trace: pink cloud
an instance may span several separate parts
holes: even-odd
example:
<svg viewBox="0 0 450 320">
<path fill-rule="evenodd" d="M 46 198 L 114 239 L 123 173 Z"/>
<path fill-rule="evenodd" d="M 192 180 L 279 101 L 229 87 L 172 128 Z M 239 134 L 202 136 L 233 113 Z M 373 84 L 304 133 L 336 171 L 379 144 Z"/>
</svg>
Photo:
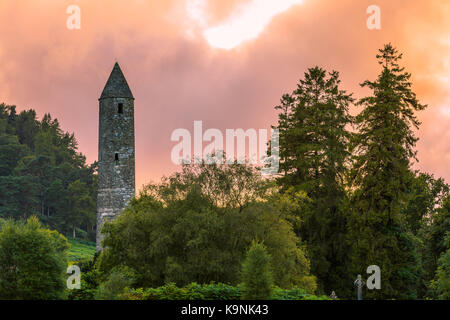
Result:
<svg viewBox="0 0 450 320">
<path fill-rule="evenodd" d="M 308 0 L 275 17 L 258 38 L 230 51 L 213 49 L 200 36 L 188 37 L 185 32 L 190 23 L 185 10 L 185 1 L 139 1 L 81 0 L 76 2 L 81 7 L 82 29 L 71 31 L 66 28 L 66 7 L 74 1 L 46 1 L 30 0 L 26 2 L 3 0 L 0 5 L 0 93 L 2 101 L 23 108 L 35 108 L 40 116 L 48 112 L 59 119 L 64 129 L 75 133 L 81 150 L 91 162 L 97 159 L 98 99 L 116 58 L 120 64 L 136 99 L 137 186 L 170 173 L 177 168 L 170 161 L 170 151 L 175 144 L 169 140 L 172 130 L 179 128 L 192 129 L 194 120 L 203 120 L 204 128 L 267 128 L 276 122 L 277 117 L 274 108 L 283 93 L 292 91 L 307 68 L 317 64 L 341 72 L 344 87 L 360 97 L 367 93 L 358 87 L 366 79 L 375 79 L 379 70 L 375 57 L 378 48 L 390 41 L 405 53 L 404 65 L 413 75 L 414 87 L 420 99 L 431 107 L 420 115 L 423 124 L 419 132 L 419 168 L 450 180 L 449 157 L 449 118 L 441 115 L 440 108 L 447 106 L 450 99 L 448 84 L 439 80 L 448 73 L 449 40 L 448 6 L 444 0 L 396 2 L 381 0 L 377 2 L 382 11 L 382 30 L 370 32 L 366 27 L 366 7 L 374 3 L 367 1 Z M 210 22 L 226 20 L 241 1 L 226 4 L 222 1 L 211 1 L 206 8 Z"/>
</svg>

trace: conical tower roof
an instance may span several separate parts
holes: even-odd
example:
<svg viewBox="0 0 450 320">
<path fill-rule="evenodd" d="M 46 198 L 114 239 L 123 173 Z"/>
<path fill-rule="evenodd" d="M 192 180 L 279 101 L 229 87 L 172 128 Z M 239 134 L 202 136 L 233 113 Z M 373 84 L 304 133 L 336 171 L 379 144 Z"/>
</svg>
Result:
<svg viewBox="0 0 450 320">
<path fill-rule="evenodd" d="M 109 98 L 134 98 L 126 80 L 118 63 L 116 62 L 107 82 L 101 95 L 100 99 Z"/>
</svg>

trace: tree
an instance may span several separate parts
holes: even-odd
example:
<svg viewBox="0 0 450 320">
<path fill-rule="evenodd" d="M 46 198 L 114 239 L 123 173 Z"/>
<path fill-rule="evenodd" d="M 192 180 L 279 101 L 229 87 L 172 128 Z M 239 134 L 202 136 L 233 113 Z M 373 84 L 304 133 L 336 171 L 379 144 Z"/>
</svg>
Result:
<svg viewBox="0 0 450 320">
<path fill-rule="evenodd" d="M 450 232 L 448 232 L 445 238 L 445 242 L 447 246 L 447 250 L 443 253 L 439 259 L 438 267 L 436 271 L 436 275 L 435 279 L 431 283 L 431 287 L 438 299 L 446 300 L 450 300 Z"/>
<path fill-rule="evenodd" d="M 353 101 L 352 95 L 340 89 L 339 73 L 335 71 L 328 73 L 320 67 L 309 68 L 292 94 L 285 94 L 276 109 L 280 111 L 278 125 L 280 133 L 280 166 L 282 174 L 278 181 L 284 192 L 292 187 L 297 191 L 305 191 L 311 202 L 298 213 L 303 222 L 297 232 L 307 243 L 311 258 L 312 272 L 318 276 L 321 291 L 342 290 L 342 279 L 346 273 L 347 250 L 345 243 L 346 226 L 344 205 L 346 198 L 343 180 L 346 173 L 346 162 L 349 156 L 348 145 L 350 134 L 347 127 L 353 121 L 348 111 L 349 106 Z"/>
<path fill-rule="evenodd" d="M 37 179 L 32 176 L 27 175 L 23 176 L 0 176 L 0 217 L 6 218 L 11 217 L 17 219 L 26 219 L 31 215 L 36 213 L 36 209 L 39 203 L 37 197 L 38 197 L 39 185 Z"/>
<path fill-rule="evenodd" d="M 429 224 L 430 219 L 436 214 L 438 208 L 442 207 L 443 201 L 449 193 L 449 185 L 446 184 L 442 178 L 435 179 L 433 175 L 419 172 L 412 173 L 412 178 L 407 190 L 407 200 L 404 206 L 403 211 L 408 229 L 414 234 L 416 235 Z"/>
<path fill-rule="evenodd" d="M 96 217 L 95 212 L 95 203 L 90 194 L 87 186 L 79 180 L 73 182 L 69 185 L 67 189 L 68 199 L 68 207 L 65 218 L 65 222 L 68 227 L 72 230 L 72 237 L 76 239 L 76 229 L 83 225 L 88 225 L 94 222 Z"/>
<path fill-rule="evenodd" d="M 417 129 L 420 123 L 413 112 L 425 109 L 411 89 L 410 74 L 398 65 L 402 55 L 389 43 L 380 50 L 377 57 L 383 70 L 376 81 L 366 81 L 361 85 L 372 90 L 373 94 L 360 100 L 358 104 L 364 107 L 363 111 L 356 117 L 357 133 L 354 137 L 353 146 L 353 166 L 349 176 L 352 193 L 352 212 L 348 219 L 349 241 L 352 246 L 352 271 L 355 275 L 363 272 L 370 265 L 379 265 L 383 274 L 383 290 L 372 290 L 368 297 L 405 299 L 416 298 L 421 265 L 417 250 L 418 240 L 408 229 L 403 209 L 408 199 L 408 187 L 411 181 L 411 159 L 415 159 L 416 154 L 414 147 L 418 139 L 414 136 L 413 129 Z"/>
<path fill-rule="evenodd" d="M 26 218 L 35 213 L 42 222 L 63 233 L 77 233 L 85 235 L 91 240 L 95 239 L 95 219 L 92 218 L 96 211 L 95 202 L 97 192 L 96 163 L 88 166 L 85 158 L 77 149 L 77 143 L 74 135 L 62 131 L 57 119 L 52 119 L 48 113 L 39 121 L 34 110 L 23 111 L 17 114 L 15 106 L 8 106 L 0 103 L 0 217 Z M 78 181 L 86 187 L 78 194 L 70 191 L 68 186 Z M 72 221 L 65 221 L 68 217 Z"/>
<path fill-rule="evenodd" d="M 447 195 L 440 207 L 436 208 L 435 212 L 428 218 L 421 231 L 421 237 L 424 243 L 423 247 L 423 263 L 424 269 L 423 282 L 428 286 L 431 280 L 435 278 L 436 269 L 438 268 L 440 257 L 448 250 L 448 242 L 446 242 L 446 235 L 450 228 L 450 195 Z M 431 295 L 429 291 L 427 295 Z"/>
<path fill-rule="evenodd" d="M 24 145 L 19 143 L 17 136 L 8 134 L 2 134 L 0 129 L 0 176 L 6 176 L 11 175 L 14 169 L 17 165 L 20 159 L 29 154 L 29 149 Z"/>
<path fill-rule="evenodd" d="M 0 299 L 12 299 L 27 300 L 36 299 L 40 300 L 55 299 L 63 299 L 66 285 L 67 251 L 69 247 L 67 240 L 61 235 L 55 231 L 51 231 L 43 228 L 36 217 L 31 217 L 26 222 L 15 222 L 12 220 L 3 221 L 0 225 Z"/>
<path fill-rule="evenodd" d="M 254 241 L 249 249 L 244 263 L 242 269 L 242 282 L 243 286 L 242 291 L 242 298 L 245 300 L 266 300 L 271 298 L 273 282 L 271 270 L 270 255 L 268 254 L 264 245 Z"/>
<path fill-rule="evenodd" d="M 11 111 L 12 116 L 9 120 L 10 124 L 14 125 L 14 133 L 18 136 L 20 143 L 28 146 L 32 150 L 34 150 L 34 137 L 39 129 L 39 124 L 36 118 L 36 112 L 31 109 L 26 111 L 22 111 L 19 115 L 15 115 L 15 107 Z"/>
<path fill-rule="evenodd" d="M 207 283 L 212 281 L 233 284 L 239 284 L 239 274 L 247 250 L 253 239 L 259 239 L 264 242 L 268 251 L 273 258 L 273 275 L 275 283 L 281 287 L 301 286 L 310 291 L 315 291 L 315 280 L 309 273 L 309 264 L 304 247 L 294 233 L 291 224 L 286 218 L 285 208 L 296 204 L 272 194 L 272 190 L 253 167 L 242 165 L 208 165 L 204 164 L 184 165 L 183 172 L 174 174 L 158 185 L 150 185 L 130 205 L 120 216 L 111 223 L 107 223 L 103 229 L 105 235 L 104 248 L 99 259 L 101 270 L 106 271 L 119 266 L 126 266 L 134 270 L 138 276 L 136 285 L 143 287 L 156 287 L 172 281 L 181 287 L 192 282 Z M 250 188 L 245 187 L 249 181 L 253 181 Z"/>
</svg>

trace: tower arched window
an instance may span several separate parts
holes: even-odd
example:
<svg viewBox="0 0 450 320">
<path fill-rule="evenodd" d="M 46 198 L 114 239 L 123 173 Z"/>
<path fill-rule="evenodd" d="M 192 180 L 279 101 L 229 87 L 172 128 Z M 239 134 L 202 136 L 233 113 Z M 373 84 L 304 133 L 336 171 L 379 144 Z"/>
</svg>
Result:
<svg viewBox="0 0 450 320">
<path fill-rule="evenodd" d="M 118 112 L 119 114 L 123 114 L 123 103 L 119 103 L 118 106 Z"/>
</svg>

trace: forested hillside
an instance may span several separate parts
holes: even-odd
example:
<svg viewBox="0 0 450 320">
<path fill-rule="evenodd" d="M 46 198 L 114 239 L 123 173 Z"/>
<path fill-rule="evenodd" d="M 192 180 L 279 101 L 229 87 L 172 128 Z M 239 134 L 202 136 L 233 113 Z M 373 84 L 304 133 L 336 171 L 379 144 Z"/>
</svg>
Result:
<svg viewBox="0 0 450 320">
<path fill-rule="evenodd" d="M 77 151 L 77 142 L 74 135 L 63 131 L 57 120 L 46 113 L 40 121 L 34 110 L 22 111 L 18 114 L 15 106 L 0 104 L 0 218 L 26 219 L 32 215 L 36 215 L 43 224 L 64 234 L 77 238 L 95 240 L 96 208 L 96 164 L 87 165 L 85 157 Z"/>
</svg>

